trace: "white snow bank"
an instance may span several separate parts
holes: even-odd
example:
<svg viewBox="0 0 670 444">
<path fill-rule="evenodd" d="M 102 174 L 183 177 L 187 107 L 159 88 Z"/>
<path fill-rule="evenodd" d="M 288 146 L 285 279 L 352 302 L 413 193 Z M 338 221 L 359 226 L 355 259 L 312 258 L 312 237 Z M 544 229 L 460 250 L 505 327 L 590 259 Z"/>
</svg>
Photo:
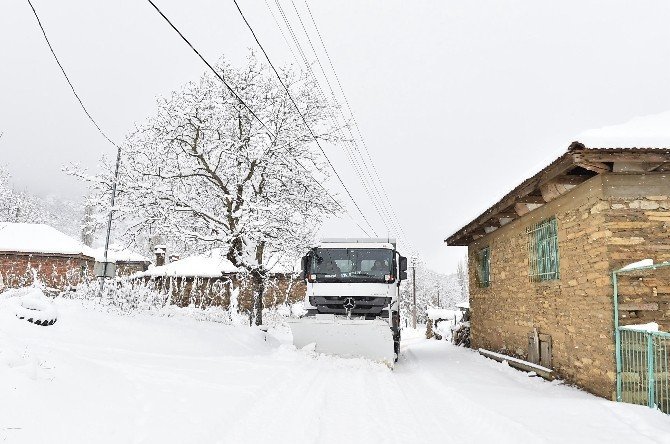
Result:
<svg viewBox="0 0 670 444">
<path fill-rule="evenodd" d="M 644 267 L 651 266 L 653 265 L 653 259 L 645 259 L 640 261 L 629 264 L 620 269 L 619 271 L 624 271 L 631 270 Z"/>
<path fill-rule="evenodd" d="M 633 324 L 619 327 L 621 329 L 649 332 L 659 332 L 659 324 L 655 322 L 643 324 Z"/>
<path fill-rule="evenodd" d="M 11 252 L 76 255 L 81 254 L 91 257 L 95 257 L 94 251 L 77 240 L 72 238 L 50 226 L 43 224 L 15 223 L 4 222 L 0 224 L 0 251 Z"/>
<path fill-rule="evenodd" d="M 588 130 L 581 133 L 577 136 L 577 140 L 590 148 L 670 148 L 670 111 L 665 111 L 657 114 L 635 117 L 625 123 Z"/>
</svg>

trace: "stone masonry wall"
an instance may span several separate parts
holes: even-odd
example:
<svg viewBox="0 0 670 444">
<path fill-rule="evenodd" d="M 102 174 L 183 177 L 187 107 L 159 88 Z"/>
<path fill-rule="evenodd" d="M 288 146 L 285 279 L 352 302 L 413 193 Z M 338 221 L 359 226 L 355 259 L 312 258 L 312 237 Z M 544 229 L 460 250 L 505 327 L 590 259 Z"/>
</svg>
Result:
<svg viewBox="0 0 670 444">
<path fill-rule="evenodd" d="M 202 308 L 213 306 L 220 306 L 228 310 L 230 306 L 233 287 L 238 288 L 238 297 L 237 303 L 240 311 L 245 312 L 251 311 L 254 294 L 254 286 L 249 282 L 240 280 L 234 276 L 226 276 L 219 278 L 184 278 L 180 277 L 164 278 L 160 277 L 143 279 L 143 282 L 151 282 L 161 291 L 170 294 L 171 303 L 180 306 L 187 306 L 191 305 Z M 277 275 L 270 278 L 263 297 L 264 307 L 274 307 L 287 302 L 294 303 L 304 299 L 306 292 L 306 287 L 304 282 L 292 276 Z"/>
<path fill-rule="evenodd" d="M 82 256 L 48 255 L 37 255 L 13 253 L 0 253 L 0 290 L 4 287 L 12 288 L 30 285 L 33 283 L 33 270 L 37 272 L 38 277 L 47 287 L 63 291 L 77 285 L 84 279 L 92 278 L 94 259 Z"/>
<path fill-rule="evenodd" d="M 608 261 L 604 211 L 607 206 L 603 199 L 601 181 L 597 176 L 555 200 L 508 224 L 470 245 L 470 302 L 472 311 L 471 328 L 473 348 L 480 347 L 524 358 L 528 356 L 528 334 L 536 327 L 540 333 L 551 335 L 552 340 L 552 366 L 558 376 L 603 397 L 611 397 L 614 389 L 615 373 L 610 268 Z M 532 282 L 529 278 L 528 236 L 526 227 L 553 216 L 557 217 L 560 266 L 560 279 L 543 282 Z M 491 285 L 487 288 L 479 288 L 474 274 L 476 251 L 489 245 L 491 254 Z"/>
<path fill-rule="evenodd" d="M 645 259 L 651 259 L 656 263 L 670 261 L 670 183 L 665 174 L 647 174 L 632 176 L 610 176 L 604 183 L 604 189 L 609 205 L 606 213 L 606 227 L 609 233 L 608 240 L 608 253 L 610 257 L 612 269 L 618 269 L 628 264 Z M 658 322 L 661 330 L 670 332 L 670 267 L 650 271 L 619 274 L 619 283 L 620 324 L 625 325 Z"/>
</svg>

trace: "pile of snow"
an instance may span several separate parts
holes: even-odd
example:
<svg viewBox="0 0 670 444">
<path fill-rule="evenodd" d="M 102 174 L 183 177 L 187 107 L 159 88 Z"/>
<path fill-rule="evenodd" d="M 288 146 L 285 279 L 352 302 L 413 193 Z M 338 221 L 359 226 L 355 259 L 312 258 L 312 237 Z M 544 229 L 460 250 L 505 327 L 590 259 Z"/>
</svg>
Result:
<svg viewBox="0 0 670 444">
<path fill-rule="evenodd" d="M 658 114 L 635 117 L 625 123 L 584 131 L 578 135 L 577 140 L 590 148 L 670 148 L 670 111 L 666 111 Z"/>
<path fill-rule="evenodd" d="M 77 240 L 61 232 L 50 226 L 44 224 L 14 223 L 2 222 L 0 225 L 0 251 L 11 252 L 55 254 L 78 255 L 80 254 L 91 257 L 96 257 L 93 250 Z"/>
<path fill-rule="evenodd" d="M 8 290 L 0 293 L 0 299 L 9 300 L 8 305 L 17 318 L 39 325 L 44 326 L 54 325 L 58 317 L 58 313 L 55 305 L 52 300 L 45 295 L 41 283 L 35 279 L 35 284 L 29 287 Z"/>
</svg>

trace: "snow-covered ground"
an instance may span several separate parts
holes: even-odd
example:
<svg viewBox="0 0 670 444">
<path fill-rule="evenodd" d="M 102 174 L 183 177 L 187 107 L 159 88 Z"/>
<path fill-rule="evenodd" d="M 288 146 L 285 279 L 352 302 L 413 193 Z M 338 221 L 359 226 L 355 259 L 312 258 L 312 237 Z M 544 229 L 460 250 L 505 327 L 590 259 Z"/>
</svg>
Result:
<svg viewBox="0 0 670 444">
<path fill-rule="evenodd" d="M 421 331 L 406 331 L 401 359 L 394 370 L 364 360 L 317 356 L 291 347 L 289 333 L 280 329 L 268 337 L 253 328 L 196 320 L 181 316 L 167 317 L 144 314 L 121 316 L 86 307 L 77 301 L 57 300 L 60 317 L 55 326 L 41 327 L 16 319 L 9 310 L 12 300 L 0 300 L 0 442 L 23 443 L 52 442 L 66 443 L 119 442 L 203 443 L 226 442 L 406 442 L 504 442 L 627 443 L 670 442 L 670 417 L 643 407 L 613 403 L 562 385 L 541 380 L 442 341 L 425 341 Z"/>
</svg>

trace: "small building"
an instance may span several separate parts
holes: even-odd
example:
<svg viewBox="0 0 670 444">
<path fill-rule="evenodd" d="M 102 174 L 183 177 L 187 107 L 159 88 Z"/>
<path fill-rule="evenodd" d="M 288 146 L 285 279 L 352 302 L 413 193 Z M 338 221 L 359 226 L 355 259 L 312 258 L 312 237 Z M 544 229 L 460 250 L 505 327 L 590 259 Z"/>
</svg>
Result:
<svg viewBox="0 0 670 444">
<path fill-rule="evenodd" d="M 573 142 L 565 153 L 510 191 L 489 208 L 446 239 L 448 246 L 468 246 L 470 283 L 471 337 L 473 348 L 481 348 L 549 365 L 558 376 L 602 397 L 614 398 L 616 380 L 612 271 L 633 262 L 648 258 L 658 262 L 670 260 L 670 149 L 638 148 L 647 145 L 649 138 L 632 139 L 617 139 L 611 142 Z M 666 331 L 670 330 L 670 284 L 649 280 L 650 285 L 633 282 L 622 283 L 622 297 L 628 310 L 621 311 L 621 324 L 656 321 Z"/>
<path fill-rule="evenodd" d="M 141 272 L 147 271 L 151 261 L 147 258 L 140 254 L 118 245 L 109 245 L 107 256 L 107 261 L 115 263 L 116 267 L 116 275 L 120 277 L 129 276 Z M 104 262 L 104 247 L 101 247 L 94 250 L 96 262 Z"/>
<path fill-rule="evenodd" d="M 252 282 L 243 278 L 244 274 L 227 259 L 223 249 L 214 249 L 202 254 L 190 256 L 173 262 L 165 263 L 165 247 L 156 249 L 157 262 L 165 265 L 152 266 L 144 272 L 131 276 L 136 280 L 141 279 L 144 283 L 149 284 L 169 295 L 171 304 L 182 306 L 194 305 L 198 307 L 221 306 L 228 309 L 235 294 L 236 295 L 238 310 L 251 312 L 254 294 Z M 304 282 L 300 280 L 298 270 L 293 267 L 285 267 L 282 261 L 271 261 L 268 283 L 264 293 L 264 307 L 270 307 L 304 300 L 306 289 Z"/>
<path fill-rule="evenodd" d="M 84 280 L 92 278 L 95 252 L 88 247 L 50 226 L 42 224 L 16 223 L 0 223 L 0 290 L 5 287 L 15 288 L 32 284 L 35 274 L 49 288 L 61 291 L 70 289 Z"/>
</svg>

